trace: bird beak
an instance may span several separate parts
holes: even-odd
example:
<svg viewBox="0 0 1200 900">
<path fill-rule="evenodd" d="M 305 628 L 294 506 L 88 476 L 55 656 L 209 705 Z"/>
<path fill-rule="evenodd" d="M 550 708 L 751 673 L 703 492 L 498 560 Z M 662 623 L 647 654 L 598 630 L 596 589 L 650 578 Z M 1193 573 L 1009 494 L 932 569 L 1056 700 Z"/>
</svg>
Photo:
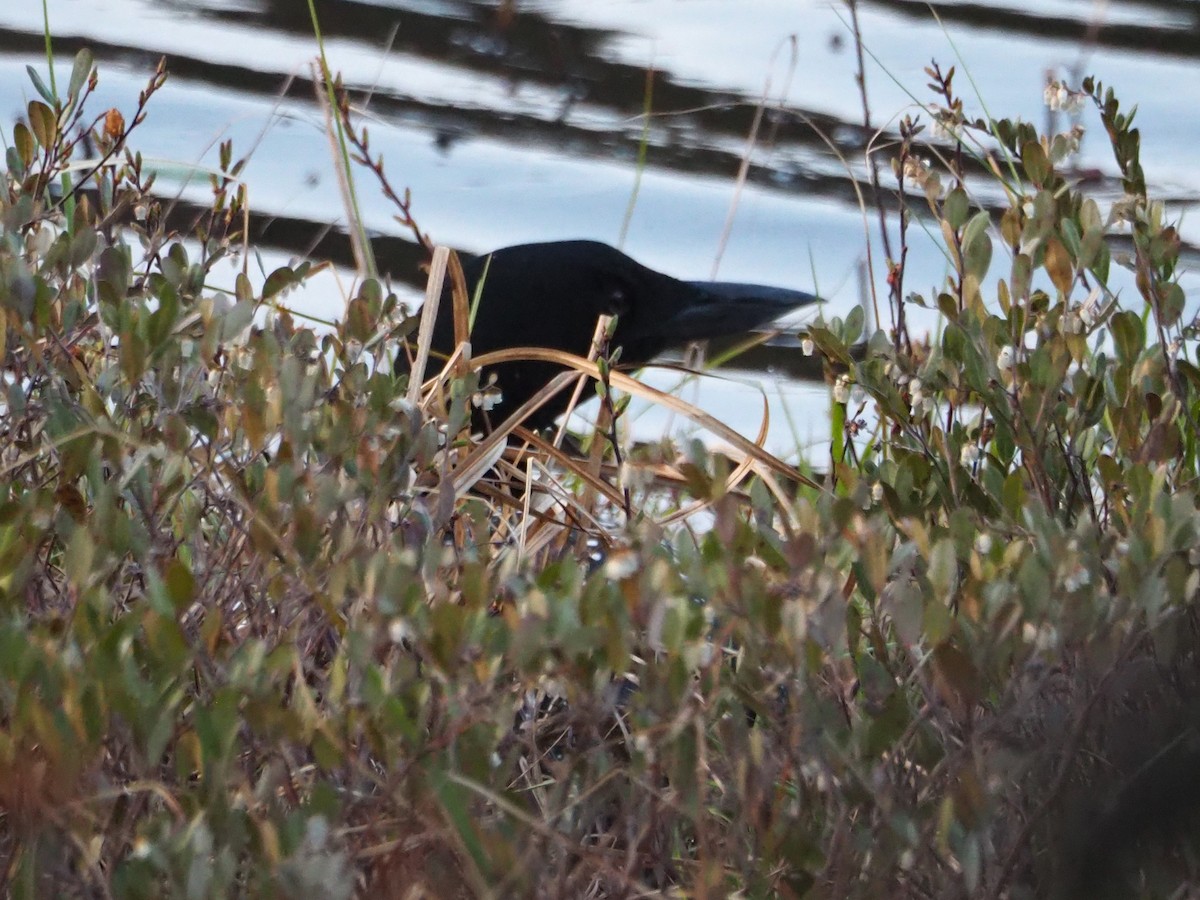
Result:
<svg viewBox="0 0 1200 900">
<path fill-rule="evenodd" d="M 665 325 L 673 340 L 700 340 L 748 331 L 771 322 L 783 314 L 796 308 L 821 301 L 819 297 L 809 293 L 789 289 L 751 284 L 722 282 L 685 282 L 692 291 L 685 306 L 669 318 Z"/>
</svg>

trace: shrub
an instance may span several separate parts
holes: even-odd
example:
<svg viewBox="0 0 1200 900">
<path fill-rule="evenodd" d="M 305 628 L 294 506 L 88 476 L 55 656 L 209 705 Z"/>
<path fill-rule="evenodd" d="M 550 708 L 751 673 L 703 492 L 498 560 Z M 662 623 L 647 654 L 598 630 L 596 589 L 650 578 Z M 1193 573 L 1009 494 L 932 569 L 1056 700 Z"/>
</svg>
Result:
<svg viewBox="0 0 1200 900">
<path fill-rule="evenodd" d="M 0 199 L 0 283 L 5 391 L 0 429 L 0 843 L 7 889 L 15 896 L 411 895 L 635 896 L 656 891 L 740 896 L 1017 896 L 1065 893 L 1100 879 L 1150 892 L 1195 876 L 1172 833 L 1145 849 L 1147 812 L 1167 821 L 1194 788 L 1197 548 L 1195 346 L 1176 275 L 1180 238 L 1146 190 L 1132 118 L 1099 83 L 1082 85 L 1110 138 L 1126 195 L 1108 216 L 1065 175 L 1071 143 L 1013 121 L 964 121 L 949 75 L 935 69 L 945 167 L 920 164 L 919 122 L 905 121 L 896 173 L 905 228 L 920 197 L 945 244 L 949 276 L 936 297 L 904 293 L 902 242 L 890 270 L 892 329 L 868 335 L 861 363 L 851 354 L 864 326 L 858 313 L 810 329 L 831 370 L 863 391 L 835 390 L 835 460 L 822 486 L 759 456 L 750 471 L 696 445 L 625 451 L 621 491 L 590 507 L 585 469 L 563 479 L 580 499 L 536 514 L 524 507 L 529 494 L 458 478 L 483 452 L 460 434 L 476 378 L 440 379 L 450 390 L 415 394 L 389 364 L 395 343 L 413 327 L 379 281 L 364 280 L 340 325 L 324 334 L 299 325 L 281 301 L 311 271 L 306 263 L 221 290 L 214 266 L 238 251 L 242 169 L 225 146 L 210 209 L 186 235 L 169 234 L 130 135 L 165 74 L 155 73 L 128 125 L 117 111 L 83 118 L 96 75 L 81 53 L 64 99 L 45 86 L 14 133 Z M 982 209 L 968 188 L 973 159 L 1007 198 L 1001 209 Z M 945 324 L 932 339 L 913 338 L 904 320 L 913 305 L 938 308 Z M 711 529 L 671 526 L 669 512 L 698 504 L 711 511 Z M 86 131 L 99 161 L 74 182 L 67 171 Z M 1114 245 L 1128 255 L 1133 287 L 1117 299 Z M 650 485 L 652 464 L 678 477 Z"/>
</svg>

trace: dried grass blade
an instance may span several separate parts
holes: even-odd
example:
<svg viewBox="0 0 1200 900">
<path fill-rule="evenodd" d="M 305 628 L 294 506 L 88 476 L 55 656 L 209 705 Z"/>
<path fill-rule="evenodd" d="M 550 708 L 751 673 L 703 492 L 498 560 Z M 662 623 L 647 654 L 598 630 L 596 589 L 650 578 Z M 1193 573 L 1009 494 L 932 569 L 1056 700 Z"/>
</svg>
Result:
<svg viewBox="0 0 1200 900">
<path fill-rule="evenodd" d="M 486 436 L 473 448 L 461 465 L 447 473 L 431 502 L 436 527 L 442 527 L 448 518 L 446 497 L 451 496 L 456 500 L 481 478 L 496 462 L 502 455 L 509 433 L 550 397 L 566 386 L 576 375 L 571 372 L 563 372 L 558 375 L 533 397 L 516 410 L 499 428 Z M 482 367 L 480 360 L 486 360 L 500 354 L 486 354 L 471 361 L 471 367 Z M 510 351 L 499 351 L 503 354 Z"/>
<path fill-rule="evenodd" d="M 450 248 L 440 245 L 434 249 L 418 335 L 417 353 L 410 375 L 407 401 L 414 406 L 418 403 L 425 371 L 429 358 L 433 329 L 439 305 L 450 253 Z"/>
<path fill-rule="evenodd" d="M 457 253 L 450 251 L 448 261 L 448 266 L 451 282 L 454 318 L 455 347 L 460 346 L 470 341 L 470 299 L 467 292 L 465 276 L 461 263 Z"/>
<path fill-rule="evenodd" d="M 788 479 L 820 491 L 818 483 L 763 449 L 718 419 L 679 398 L 644 384 L 620 372 L 611 371 L 610 384 L 618 389 L 658 404 L 685 416 L 753 458 L 765 467 Z M 557 363 L 584 373 L 596 380 L 601 379 L 597 365 L 577 356 L 561 351 L 542 348 L 528 347 L 507 349 L 484 354 L 472 360 L 472 368 L 522 360 L 533 360 Z M 562 384 L 560 375 L 522 407 L 509 421 L 528 414 L 526 407 L 531 411 L 560 389 Z"/>
<path fill-rule="evenodd" d="M 538 450 L 543 457 L 553 460 L 578 478 L 594 491 L 602 494 L 611 502 L 619 506 L 624 502 L 620 492 L 585 465 L 585 461 L 569 454 L 545 440 L 535 433 L 519 427 L 515 433 Z"/>
<path fill-rule="evenodd" d="M 749 471 L 757 469 L 755 460 L 742 453 L 742 459 L 726 479 L 724 490 L 727 493 L 736 489 Z M 659 524 L 665 526 L 685 519 L 710 506 L 712 501 L 707 499 L 695 501 L 673 512 L 661 520 Z M 762 395 L 763 407 L 763 415 L 755 445 L 762 449 L 768 433 L 770 420 L 768 400 L 764 391 Z M 739 455 L 736 449 L 729 455 L 734 456 Z"/>
</svg>

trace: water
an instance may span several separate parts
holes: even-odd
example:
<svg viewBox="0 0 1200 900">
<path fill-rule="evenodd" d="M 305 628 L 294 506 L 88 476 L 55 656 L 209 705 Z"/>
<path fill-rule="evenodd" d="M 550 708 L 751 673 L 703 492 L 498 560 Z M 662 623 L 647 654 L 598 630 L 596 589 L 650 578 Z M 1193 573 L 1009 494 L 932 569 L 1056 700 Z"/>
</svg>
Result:
<svg viewBox="0 0 1200 900">
<path fill-rule="evenodd" d="M 937 22 L 924 2 L 885 0 L 860 4 L 860 23 L 868 52 L 867 89 L 874 134 L 865 131 L 846 6 L 800 0 L 550 0 L 496 4 L 453 0 L 318 3 L 328 58 L 349 84 L 393 186 L 412 189 L 414 216 L 436 241 L 474 252 L 523 241 L 584 237 L 622 244 L 643 262 L 681 277 L 752 280 L 816 290 L 829 299 L 825 315 L 843 314 L 859 300 L 868 239 L 874 246 L 874 285 L 884 291 L 876 218 L 859 211 L 852 182 L 865 178 L 864 144 L 888 144 L 898 118 L 927 101 L 925 65 L 955 66 L 967 111 L 1045 121 L 1042 93 L 1047 73 L 1093 72 L 1139 110 L 1147 176 L 1176 214 L 1186 213 L 1200 192 L 1193 149 L 1200 144 L 1199 5 L 1189 0 L 1093 3 L 1080 0 L 939 4 Z M 245 174 L 254 211 L 275 224 L 255 225 L 254 241 L 265 248 L 266 266 L 306 250 L 321 224 L 345 224 L 322 113 L 313 97 L 311 67 L 316 48 L 306 5 L 298 0 L 93 0 L 49 0 L 50 21 L 65 78 L 73 52 L 85 44 L 97 54 L 102 82 L 92 110 L 117 105 L 128 115 L 160 55 L 172 74 L 132 143 L 162 165 L 159 188 L 203 203 L 208 180 L 187 167 L 215 165 L 217 143 L 232 138 L 236 155 L 252 154 Z M 765 403 L 770 415 L 769 447 L 785 456 L 807 446 L 818 464 L 828 432 L 825 386 L 771 376 L 761 368 L 684 391 L 744 434 L 758 433 Z M 0 8 L 0 112 L 8 125 L 33 95 L 24 66 L 45 69 L 40 3 L 9 3 Z M 1104 204 L 1120 194 L 1097 121 L 1089 114 L 1079 165 L 1100 170 L 1094 189 Z M 914 228 L 906 284 L 931 291 L 944 277 L 944 259 L 930 238 Z M 359 171 L 359 197 L 367 226 L 381 235 L 408 238 L 370 174 Z M 315 283 L 298 303 L 325 317 L 338 316 L 352 276 L 344 272 Z M 381 251 L 381 266 L 417 298 L 416 253 L 394 240 Z M 748 185 L 737 194 L 735 179 L 757 105 L 765 93 L 771 108 L 752 152 Z M 654 70 L 646 167 L 637 164 L 649 68 Z M 666 415 L 649 410 L 636 426 L 649 436 L 666 426 Z M 1194 259 L 1198 227 L 1184 215 L 1185 255 Z M 651 373 L 655 386 L 671 386 L 675 374 Z M 1188 275 L 1189 298 L 1200 295 Z"/>
</svg>

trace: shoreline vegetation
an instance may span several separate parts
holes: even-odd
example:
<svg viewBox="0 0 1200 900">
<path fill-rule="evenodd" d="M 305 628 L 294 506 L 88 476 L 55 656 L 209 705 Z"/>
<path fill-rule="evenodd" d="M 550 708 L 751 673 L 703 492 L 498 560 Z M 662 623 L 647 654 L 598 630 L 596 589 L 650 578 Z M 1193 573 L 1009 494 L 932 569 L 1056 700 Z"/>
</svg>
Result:
<svg viewBox="0 0 1200 900">
<path fill-rule="evenodd" d="M 928 68 L 930 99 L 870 149 L 871 173 L 863 221 L 886 235 L 863 308 L 809 326 L 802 344 L 821 364 L 832 407 L 827 472 L 799 471 L 743 436 L 721 453 L 698 441 L 628 446 L 618 426 L 632 383 L 607 359 L 562 361 L 600 382 L 600 422 L 578 453 L 515 424 L 482 441 L 466 431 L 481 381 L 467 352 L 425 369 L 423 383 L 393 374 L 392 355 L 422 333 L 373 270 L 366 234 L 350 234 L 362 275 L 341 321 L 318 329 L 287 310 L 288 293 L 323 263 L 313 259 L 251 279 L 243 163 L 223 144 L 208 206 L 181 228 L 136 151 L 136 134 L 168 72 L 161 64 L 131 111 L 90 109 L 99 71 L 82 50 L 65 85 L 30 70 L 34 99 L 6 139 L 0 226 L 0 882 L 11 897 L 979 897 L 1176 896 L 1199 885 L 1191 812 L 1200 798 L 1200 650 L 1195 602 L 1200 583 L 1197 333 L 1177 279 L 1180 240 L 1162 202 L 1148 195 L 1133 114 L 1099 81 L 1049 85 L 1046 99 L 1107 136 L 1124 196 L 1099 203 L 1071 173 L 1079 132 L 1043 134 L 1026 122 L 967 118 L 954 69 Z M 418 228 L 409 191 L 392 186 L 344 87 L 324 68 L 330 126 L 346 163 L 347 210 L 363 166 L 397 205 L 399 223 L 430 253 L 431 296 L 457 265 Z M 940 233 L 947 278 L 931 293 L 904 282 L 910 228 Z M 720 436 L 726 428 L 674 396 L 658 401 Z M 911 334 L 905 310 L 938 309 L 937 333 Z M 972 199 L 979 178 L 1008 199 L 1002 210 Z"/>
</svg>

